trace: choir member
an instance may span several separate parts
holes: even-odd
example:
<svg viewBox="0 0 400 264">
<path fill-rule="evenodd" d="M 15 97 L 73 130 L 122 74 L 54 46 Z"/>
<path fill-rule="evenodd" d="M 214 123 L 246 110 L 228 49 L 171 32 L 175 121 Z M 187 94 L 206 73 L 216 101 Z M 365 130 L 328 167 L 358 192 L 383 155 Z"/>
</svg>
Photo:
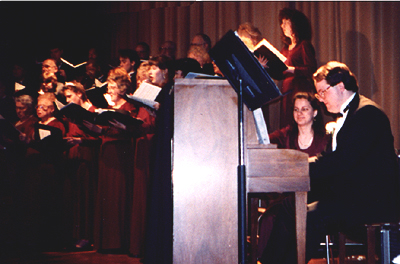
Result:
<svg viewBox="0 0 400 264">
<path fill-rule="evenodd" d="M 171 170 L 171 143 L 173 127 L 173 77 L 175 72 L 171 65 L 169 60 L 164 56 L 149 59 L 152 69 L 150 76 L 153 84 L 159 85 L 162 89 L 157 99 L 160 103 L 160 107 L 157 111 L 155 132 L 153 140 L 154 147 L 152 153 L 150 162 L 151 166 L 148 195 L 148 209 L 145 245 L 145 263 L 165 263 L 172 262 L 172 214 L 173 206 L 171 194 L 172 183 Z"/>
<path fill-rule="evenodd" d="M 119 58 L 120 64 L 119 66 L 121 67 L 129 74 L 132 85 L 129 88 L 128 93 L 132 93 L 136 88 L 136 69 L 139 67 L 140 63 L 140 59 L 138 55 L 135 50 L 129 49 L 124 49 L 119 51 Z"/>
<path fill-rule="evenodd" d="M 99 156 L 99 168 L 97 200 L 95 222 L 95 249 L 101 252 L 123 252 L 127 253 L 128 249 L 129 241 L 130 214 L 132 203 L 133 176 L 134 168 L 133 164 L 135 152 L 134 139 L 140 136 L 144 127 L 149 127 L 150 116 L 147 111 L 143 108 L 133 104 L 125 99 L 125 95 L 131 85 L 129 76 L 123 68 L 116 68 L 110 71 L 108 78 L 108 92 L 114 104 L 112 108 L 116 110 L 123 110 L 129 113 L 133 117 L 143 120 L 142 127 L 129 127 L 115 121 L 111 121 L 112 126 L 102 128 L 102 144 Z"/>
<path fill-rule="evenodd" d="M 25 162 L 26 171 L 23 189 L 23 217 L 21 217 L 22 227 L 27 243 L 39 250 L 57 250 L 62 249 L 64 243 L 62 233 L 62 204 L 64 175 L 63 142 L 63 138 L 66 134 L 66 128 L 65 124 L 54 116 L 55 110 L 54 102 L 56 96 L 52 93 L 45 93 L 38 97 L 36 109 L 36 113 L 39 120 L 34 126 L 34 133 L 29 145 Z"/>
<path fill-rule="evenodd" d="M 174 66 L 175 64 L 175 74 L 174 79 L 181 78 L 185 78 L 188 73 L 190 72 L 201 73 L 202 71 L 200 64 L 197 60 L 190 58 L 183 58 L 175 61 Z"/>
<path fill-rule="evenodd" d="M 139 56 L 140 60 L 145 61 L 143 60 L 148 60 L 150 57 L 150 49 L 149 45 L 145 42 L 140 42 L 136 45 L 135 50 Z"/>
<path fill-rule="evenodd" d="M 15 127 L 22 133 L 20 139 L 23 141 L 33 138 L 34 129 L 33 125 L 38 121 L 37 117 L 34 114 L 34 102 L 33 98 L 29 95 L 22 95 L 15 98 L 16 110 L 19 120 L 15 123 Z"/>
<path fill-rule="evenodd" d="M 84 88 L 83 85 L 75 81 L 71 82 L 67 82 L 62 91 L 63 91 L 67 103 L 74 103 L 91 112 L 95 112 L 95 108 L 88 99 Z"/>
<path fill-rule="evenodd" d="M 213 66 L 211 62 L 211 59 L 206 49 L 201 46 L 191 46 L 188 52 L 187 57 L 187 58 L 191 58 L 194 59 L 199 62 L 199 63 L 201 67 L 201 73 L 212 75 L 214 75 L 214 71 Z"/>
<path fill-rule="evenodd" d="M 49 52 L 50 50 L 50 56 L 56 63 L 58 70 L 56 74 L 57 78 L 60 82 L 64 83 L 67 81 L 73 80 L 75 78 L 74 73 L 76 70 L 70 65 L 66 63 L 62 60 L 62 56 L 64 52 L 63 48 L 59 43 L 55 43 L 50 47 Z"/>
<path fill-rule="evenodd" d="M 30 76 L 29 71 L 28 64 L 22 61 L 17 60 L 13 63 L 12 68 L 12 75 L 14 83 L 14 97 L 17 97 L 23 94 L 28 94 L 35 97 L 35 93 L 38 92 L 34 90 L 35 86 L 32 79 L 32 76 Z"/>
<path fill-rule="evenodd" d="M 146 62 L 142 62 L 137 70 L 136 81 L 136 86 L 139 87 L 142 82 L 150 82 L 149 72 L 150 68 L 150 65 L 148 61 L 144 61 Z"/>
<path fill-rule="evenodd" d="M 192 46 L 196 46 L 203 47 L 206 51 L 207 53 L 211 48 L 211 40 L 209 36 L 205 34 L 201 33 L 197 33 L 193 38 L 190 44 Z"/>
<path fill-rule="evenodd" d="M 80 78 L 79 79 L 81 84 L 84 86 L 85 90 L 89 89 L 93 87 L 97 87 L 99 83 L 100 84 L 106 82 L 106 76 L 102 74 L 101 68 L 97 61 L 93 59 L 90 59 L 87 63 L 85 67 L 85 74 Z"/>
<path fill-rule="evenodd" d="M 160 54 L 158 55 L 163 55 L 168 57 L 173 60 L 175 60 L 176 56 L 176 52 L 177 48 L 176 47 L 176 43 L 172 41 L 165 41 L 161 46 L 159 50 L 160 50 Z"/>
<path fill-rule="evenodd" d="M 292 99 L 295 93 L 299 91 L 314 92 L 315 88 L 312 79 L 312 74 L 317 70 L 317 64 L 314 47 L 311 43 L 312 34 L 310 21 L 308 19 L 303 13 L 297 10 L 288 8 L 283 8 L 279 14 L 279 20 L 281 28 L 281 36 L 284 46 L 281 52 L 287 59 L 285 63 L 288 68 L 279 79 L 283 79 L 281 90 L 283 94 L 290 93 L 283 97 L 281 103 L 281 114 L 280 112 L 281 121 L 280 126 L 283 127 L 290 123 L 290 107 Z"/>
<path fill-rule="evenodd" d="M 68 150 L 66 154 L 68 159 L 67 162 L 66 178 L 64 184 L 64 222 L 65 236 L 67 241 L 71 241 L 70 245 L 74 245 L 75 249 L 89 249 L 93 241 L 94 208 L 96 192 L 98 165 L 97 155 L 99 151 L 101 140 L 93 135 L 83 124 L 68 122 L 69 128 L 65 139 L 70 148 Z M 67 82 L 63 89 L 63 92 L 67 102 L 76 104 L 89 111 L 94 112 L 95 108 L 86 97 L 85 88 L 78 82 L 75 81 L 71 82 Z"/>
</svg>

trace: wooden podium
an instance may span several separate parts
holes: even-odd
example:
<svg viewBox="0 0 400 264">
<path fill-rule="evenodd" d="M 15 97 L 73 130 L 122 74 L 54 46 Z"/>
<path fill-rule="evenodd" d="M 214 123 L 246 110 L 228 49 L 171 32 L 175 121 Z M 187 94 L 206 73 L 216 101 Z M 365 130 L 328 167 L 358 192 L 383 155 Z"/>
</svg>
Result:
<svg viewBox="0 0 400 264">
<path fill-rule="evenodd" d="M 174 203 L 173 222 L 173 264 L 204 263 L 227 264 L 238 263 L 238 210 L 237 185 L 238 147 L 238 125 L 237 94 L 226 80 L 178 79 L 175 84 L 173 157 L 173 199 Z M 247 176 L 247 192 L 276 192 L 291 191 L 296 192 L 296 218 L 299 259 L 300 264 L 305 263 L 305 235 L 306 199 L 309 186 L 307 154 L 298 151 L 274 149 L 274 145 L 258 145 L 252 113 L 245 106 L 244 123 L 246 152 L 245 156 Z"/>
</svg>

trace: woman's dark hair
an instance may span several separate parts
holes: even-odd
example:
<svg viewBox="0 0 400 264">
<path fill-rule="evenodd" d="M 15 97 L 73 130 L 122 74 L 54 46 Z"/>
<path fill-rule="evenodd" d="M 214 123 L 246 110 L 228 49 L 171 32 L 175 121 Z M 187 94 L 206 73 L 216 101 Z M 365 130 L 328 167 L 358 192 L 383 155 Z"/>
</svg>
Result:
<svg viewBox="0 0 400 264">
<path fill-rule="evenodd" d="M 313 131 L 314 129 L 314 134 L 323 135 L 326 133 L 325 127 L 324 125 L 322 112 L 320 103 L 313 93 L 305 92 L 299 92 L 294 95 L 292 102 L 292 111 L 293 113 L 295 101 L 298 99 L 305 99 L 309 101 L 311 106 L 313 110 L 317 110 L 317 114 L 314 118 L 314 120 L 312 125 Z M 292 117 L 292 123 L 290 132 L 291 136 L 296 137 L 297 137 L 298 133 L 298 128 L 297 124 L 294 119 L 293 114 Z"/>
<path fill-rule="evenodd" d="M 167 69 L 167 79 L 165 83 L 172 81 L 175 75 L 175 71 L 173 63 L 173 60 L 167 56 L 163 55 L 159 55 L 159 56 L 152 57 L 152 58 L 148 60 L 150 66 L 152 66 L 154 65 L 163 70 Z"/>
<path fill-rule="evenodd" d="M 292 27 L 292 32 L 294 33 L 295 37 L 297 43 L 303 40 L 311 41 L 312 35 L 311 23 L 310 22 L 308 18 L 301 12 L 295 9 L 287 8 L 283 8 L 279 13 L 279 22 L 281 26 L 283 19 L 287 19 L 291 21 Z M 283 34 L 283 31 L 281 31 L 281 38 L 283 43 L 287 46 L 291 44 L 291 39 Z"/>
<path fill-rule="evenodd" d="M 131 49 L 122 49 L 120 50 L 119 51 L 119 56 L 123 58 L 128 58 L 131 62 L 135 62 L 134 66 L 133 66 L 135 70 L 139 67 L 140 63 L 140 58 L 136 51 Z"/>
<path fill-rule="evenodd" d="M 176 60 L 174 64 L 175 64 L 175 71 L 181 70 L 182 71 L 182 75 L 185 76 L 190 72 L 201 73 L 202 71 L 200 64 L 197 60 L 190 58 L 182 58 L 177 60 Z"/>
</svg>

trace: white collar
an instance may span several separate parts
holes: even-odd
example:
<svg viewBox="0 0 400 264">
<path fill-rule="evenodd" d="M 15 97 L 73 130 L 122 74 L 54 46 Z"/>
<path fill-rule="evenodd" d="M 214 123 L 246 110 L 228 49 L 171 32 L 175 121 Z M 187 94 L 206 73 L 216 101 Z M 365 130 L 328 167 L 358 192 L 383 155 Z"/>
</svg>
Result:
<svg viewBox="0 0 400 264">
<path fill-rule="evenodd" d="M 340 108 L 340 113 L 343 114 L 344 114 L 344 111 L 345 109 L 348 110 L 347 107 L 353 99 L 355 97 L 356 93 L 353 94 L 344 102 Z"/>
</svg>

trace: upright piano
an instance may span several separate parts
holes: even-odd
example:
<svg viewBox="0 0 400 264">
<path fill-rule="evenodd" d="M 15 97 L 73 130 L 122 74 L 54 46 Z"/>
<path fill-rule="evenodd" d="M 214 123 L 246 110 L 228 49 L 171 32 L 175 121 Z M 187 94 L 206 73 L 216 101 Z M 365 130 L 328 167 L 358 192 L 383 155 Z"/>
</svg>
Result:
<svg viewBox="0 0 400 264">
<path fill-rule="evenodd" d="M 238 263 L 238 198 L 237 187 L 238 177 L 237 168 L 239 160 L 238 147 L 238 127 L 237 94 L 226 80 L 179 79 L 175 82 L 174 93 L 174 124 L 172 177 L 173 183 L 173 264 L 205 263 L 228 264 Z M 307 191 L 309 191 L 308 155 L 297 150 L 278 149 L 272 144 L 259 144 L 257 138 L 252 112 L 245 107 L 244 116 L 244 138 L 247 194 L 275 192 L 295 192 L 296 202 L 296 223 L 298 247 L 298 264 L 305 264 L 305 232 Z M 254 232 L 251 236 L 254 242 Z"/>
</svg>

